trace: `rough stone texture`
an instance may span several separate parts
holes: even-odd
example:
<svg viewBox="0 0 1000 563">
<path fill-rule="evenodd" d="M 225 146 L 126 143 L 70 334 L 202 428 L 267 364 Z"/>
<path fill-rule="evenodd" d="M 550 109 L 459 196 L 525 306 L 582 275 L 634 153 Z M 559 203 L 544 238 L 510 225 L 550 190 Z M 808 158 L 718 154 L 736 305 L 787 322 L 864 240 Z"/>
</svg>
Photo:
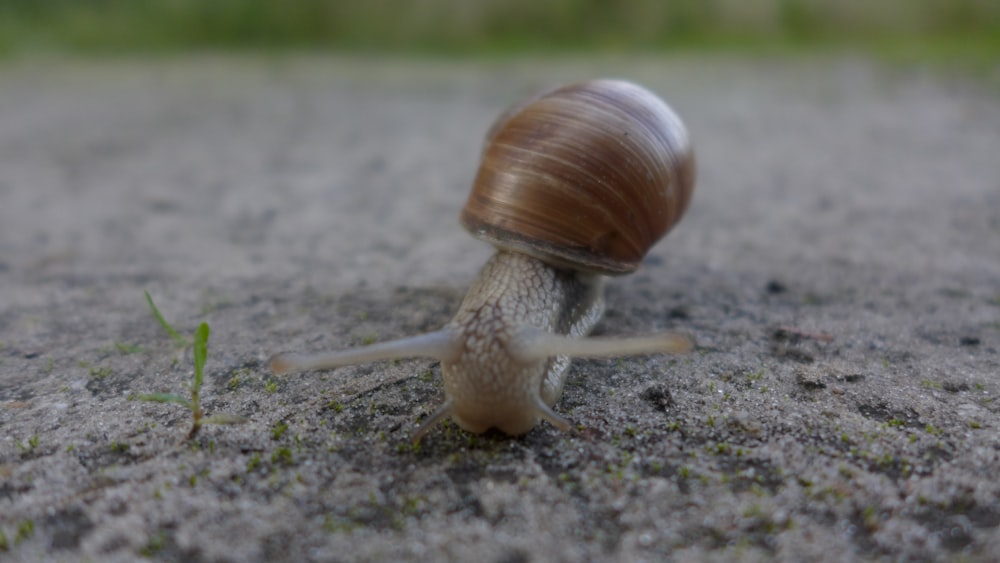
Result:
<svg viewBox="0 0 1000 563">
<path fill-rule="evenodd" d="M 21 61 L 0 67 L 0 520 L 6 560 L 354 560 L 578 561 L 583 560 L 993 560 L 1000 551 L 1000 438 L 997 424 L 1000 357 L 1000 109 L 996 93 L 920 69 L 890 69 L 852 59 L 757 60 L 716 57 L 434 63 L 297 56 L 266 59 L 119 60 L 111 62 Z M 635 275 L 611 281 L 601 334 L 628 334 L 670 329 L 689 332 L 699 344 L 689 356 L 577 361 L 558 410 L 579 425 L 567 434 L 543 424 L 523 438 L 466 434 L 451 424 L 434 429 L 417 449 L 406 436 L 441 400 L 438 365 L 420 359 L 279 378 L 269 375 L 265 361 L 274 351 L 331 349 L 431 330 L 446 322 L 490 249 L 462 233 L 457 220 L 488 124 L 505 105 L 546 85 L 600 75 L 631 78 L 663 94 L 688 122 L 698 149 L 700 179 L 689 214 Z M 178 350 L 151 317 L 141 293 L 145 288 L 184 334 L 206 320 L 212 329 L 203 399 L 207 411 L 247 415 L 246 426 L 209 426 L 188 443 L 189 415 L 182 407 L 137 401 L 139 393 L 184 390 L 192 372 L 190 350 Z"/>
</svg>

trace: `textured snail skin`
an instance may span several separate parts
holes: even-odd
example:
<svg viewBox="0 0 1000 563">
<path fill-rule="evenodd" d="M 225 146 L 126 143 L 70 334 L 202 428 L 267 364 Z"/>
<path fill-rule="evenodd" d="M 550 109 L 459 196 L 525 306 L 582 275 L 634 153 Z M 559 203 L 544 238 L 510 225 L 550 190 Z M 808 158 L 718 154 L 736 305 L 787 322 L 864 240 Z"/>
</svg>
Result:
<svg viewBox="0 0 1000 563">
<path fill-rule="evenodd" d="M 609 339 L 585 337 L 604 314 L 603 274 L 621 274 L 635 270 L 651 246 L 676 224 L 688 206 L 694 182 L 694 160 L 687 131 L 675 113 L 655 95 L 627 81 L 599 80 L 566 86 L 523 101 L 504 112 L 488 132 L 481 167 L 460 220 L 473 235 L 498 247 L 473 283 L 454 318 L 440 331 L 354 349 L 315 355 L 282 354 L 272 358 L 271 367 L 277 373 L 324 369 L 365 362 L 420 356 L 440 359 L 446 399 L 411 436 L 416 442 L 439 421 L 450 415 L 460 427 L 479 434 L 493 427 L 513 436 L 527 433 L 542 419 L 565 431 L 571 424 L 551 409 L 561 396 L 571 357 L 605 357 L 652 353 L 684 353 L 691 349 L 690 339 L 673 333 Z"/>
<path fill-rule="evenodd" d="M 456 315 L 445 329 L 463 336 L 461 350 L 454 362 L 442 362 L 442 375 L 451 415 L 462 428 L 478 434 L 494 427 L 513 435 L 525 433 L 537 424 L 538 418 L 546 418 L 559 426 L 567 423 L 549 409 L 561 396 L 570 359 L 563 355 L 526 362 L 510 355 L 511 341 L 530 327 L 550 333 L 581 337 L 589 333 L 603 314 L 604 307 L 602 278 L 567 270 L 556 269 L 528 255 L 499 251 L 487 262 L 469 290 Z"/>
</svg>

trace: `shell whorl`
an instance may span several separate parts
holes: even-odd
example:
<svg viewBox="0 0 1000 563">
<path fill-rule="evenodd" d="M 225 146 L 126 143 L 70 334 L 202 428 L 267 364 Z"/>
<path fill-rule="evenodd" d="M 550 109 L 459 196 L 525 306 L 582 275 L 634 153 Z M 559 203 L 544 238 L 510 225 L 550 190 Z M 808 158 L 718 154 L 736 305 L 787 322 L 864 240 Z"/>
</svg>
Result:
<svg viewBox="0 0 1000 563">
<path fill-rule="evenodd" d="M 513 106 L 491 129 L 473 188 L 460 219 L 472 235 L 505 249 L 530 254 L 559 267 L 608 274 L 624 274 L 635 270 L 649 249 L 675 225 L 688 206 L 694 183 L 694 158 L 687 129 L 673 110 L 654 94 L 635 84 L 617 80 L 596 80 L 567 85 Z"/>
</svg>

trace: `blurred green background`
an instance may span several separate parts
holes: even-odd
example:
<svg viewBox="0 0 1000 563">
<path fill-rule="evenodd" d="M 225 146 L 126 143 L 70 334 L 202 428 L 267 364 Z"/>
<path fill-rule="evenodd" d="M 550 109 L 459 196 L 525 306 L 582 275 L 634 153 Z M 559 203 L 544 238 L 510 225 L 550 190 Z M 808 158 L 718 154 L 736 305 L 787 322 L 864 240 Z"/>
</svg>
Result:
<svg viewBox="0 0 1000 563">
<path fill-rule="evenodd" d="M 0 0 L 0 53 L 63 52 L 107 53 L 144 51 L 329 49 L 341 51 L 427 53 L 454 55 L 552 51 L 634 50 L 653 51 L 684 49 L 784 49 L 844 47 L 950 58 L 977 59 L 994 65 L 1000 53 L 1000 0 L 428 0 Z"/>
</svg>

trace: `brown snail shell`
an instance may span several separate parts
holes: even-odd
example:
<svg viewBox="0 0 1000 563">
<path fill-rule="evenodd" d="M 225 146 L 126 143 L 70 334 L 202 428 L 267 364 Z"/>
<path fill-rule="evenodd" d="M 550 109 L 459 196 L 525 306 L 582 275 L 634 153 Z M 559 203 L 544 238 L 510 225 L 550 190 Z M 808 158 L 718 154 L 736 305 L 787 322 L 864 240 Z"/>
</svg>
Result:
<svg viewBox="0 0 1000 563">
<path fill-rule="evenodd" d="M 473 235 L 500 248 L 529 254 L 559 267 L 613 275 L 634 272 L 649 249 L 673 227 L 688 208 L 696 175 L 689 133 L 676 113 L 656 95 L 631 82 L 603 79 L 567 85 L 512 107 L 492 126 L 473 188 L 461 214 L 461 222 Z"/>
</svg>

